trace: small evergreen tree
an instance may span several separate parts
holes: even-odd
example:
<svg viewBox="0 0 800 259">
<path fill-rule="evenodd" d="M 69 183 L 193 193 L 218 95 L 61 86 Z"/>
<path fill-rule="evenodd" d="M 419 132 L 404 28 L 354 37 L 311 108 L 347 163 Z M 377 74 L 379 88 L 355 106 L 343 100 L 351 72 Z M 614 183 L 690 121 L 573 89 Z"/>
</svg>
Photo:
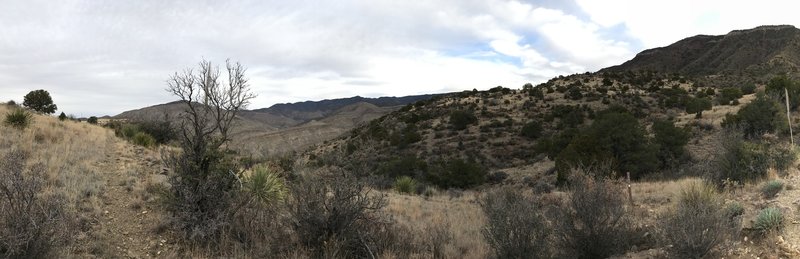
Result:
<svg viewBox="0 0 800 259">
<path fill-rule="evenodd" d="M 93 124 L 97 124 L 98 122 L 98 118 L 96 116 L 92 116 L 87 119 L 87 121 L 88 123 Z"/>
<path fill-rule="evenodd" d="M 62 121 L 66 120 L 67 119 L 67 115 L 63 112 L 61 112 L 61 113 L 58 117 L 59 120 Z"/>
<path fill-rule="evenodd" d="M 55 105 L 48 91 L 41 90 L 35 90 L 30 92 L 24 96 L 24 100 L 23 105 L 24 106 L 38 112 L 46 114 L 53 114 L 57 109 L 56 103 Z"/>
</svg>

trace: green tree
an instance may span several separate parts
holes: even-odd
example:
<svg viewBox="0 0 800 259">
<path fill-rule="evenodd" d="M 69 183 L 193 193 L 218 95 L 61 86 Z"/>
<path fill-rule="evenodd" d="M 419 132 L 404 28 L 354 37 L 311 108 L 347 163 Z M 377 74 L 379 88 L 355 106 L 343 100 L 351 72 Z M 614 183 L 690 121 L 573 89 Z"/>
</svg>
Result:
<svg viewBox="0 0 800 259">
<path fill-rule="evenodd" d="M 657 147 L 652 144 L 645 131 L 636 118 L 629 113 L 613 110 L 601 112 L 591 126 L 574 138 L 570 143 L 556 158 L 556 166 L 558 170 L 558 178 L 560 182 L 566 181 L 569 171 L 574 167 L 605 165 L 610 166 L 612 170 L 618 173 L 630 172 L 633 178 L 637 178 L 658 168 Z"/>
<path fill-rule="evenodd" d="M 763 94 L 758 94 L 755 100 L 741 108 L 736 115 L 727 114 L 721 125 L 726 127 L 737 126 L 742 128 L 745 137 L 750 138 L 758 137 L 765 133 L 780 132 L 788 128 L 786 117 L 785 108 L 777 101 Z"/>
<path fill-rule="evenodd" d="M 795 110 L 800 104 L 800 88 L 800 84 L 792 80 L 785 75 L 781 75 L 773 78 L 769 81 L 766 87 L 766 92 L 769 94 L 773 94 L 779 96 L 781 101 L 785 100 L 785 92 L 788 91 L 789 95 L 791 109 Z M 786 88 L 786 91 L 783 89 Z"/>
<path fill-rule="evenodd" d="M 668 167 L 670 162 L 674 161 L 683 157 L 685 153 L 684 146 L 688 143 L 690 136 L 688 129 L 675 127 L 674 123 L 671 121 L 658 120 L 653 123 L 652 130 L 655 136 L 654 139 L 654 143 L 659 147 L 658 157 L 662 164 L 662 167 Z"/>
<path fill-rule="evenodd" d="M 730 87 L 726 87 L 721 90 L 720 95 L 718 99 L 721 105 L 727 105 L 731 103 L 731 101 L 736 100 L 742 97 L 743 93 L 741 89 L 739 88 Z"/>
<path fill-rule="evenodd" d="M 98 122 L 98 118 L 96 116 L 92 116 L 87 119 L 87 121 L 88 123 L 93 124 L 97 124 Z"/>
<path fill-rule="evenodd" d="M 531 121 L 531 122 L 526 123 L 523 127 L 521 131 L 521 135 L 530 139 L 536 139 L 540 137 L 541 137 L 542 131 L 542 127 L 539 122 L 535 121 Z"/>
<path fill-rule="evenodd" d="M 45 114 L 50 114 L 54 113 L 57 109 L 56 103 L 54 104 L 49 92 L 40 89 L 29 92 L 24 98 L 23 106 L 27 107 L 35 111 Z"/>
<path fill-rule="evenodd" d="M 67 119 L 67 116 L 63 111 L 58 117 L 59 120 L 62 121 L 63 121 Z"/>
<path fill-rule="evenodd" d="M 690 114 L 694 114 L 699 113 L 705 110 L 711 110 L 712 108 L 712 104 L 710 100 L 706 98 L 691 98 L 691 97 L 687 99 L 685 111 Z"/>
<path fill-rule="evenodd" d="M 450 123 L 454 130 L 461 130 L 466 129 L 467 126 L 471 124 L 477 123 L 477 117 L 470 111 L 460 110 L 456 110 L 451 113 L 449 119 L 450 117 Z"/>
</svg>

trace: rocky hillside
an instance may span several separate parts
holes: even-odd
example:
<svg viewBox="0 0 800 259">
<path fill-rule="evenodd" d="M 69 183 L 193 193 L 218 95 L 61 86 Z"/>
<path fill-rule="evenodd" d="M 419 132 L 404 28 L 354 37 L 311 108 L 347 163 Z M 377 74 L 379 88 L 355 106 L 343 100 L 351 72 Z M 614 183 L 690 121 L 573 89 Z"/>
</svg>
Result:
<svg viewBox="0 0 800 259">
<path fill-rule="evenodd" d="M 746 30 L 736 30 L 724 35 L 711 36 L 707 35 L 699 35 L 682 40 L 668 46 L 646 50 L 638 54 L 635 58 L 620 65 L 610 67 L 600 71 L 604 72 L 641 71 L 645 70 L 666 73 L 673 73 L 691 76 L 716 76 L 733 77 L 737 80 L 754 80 L 762 82 L 772 75 L 787 73 L 795 77 L 800 76 L 800 30 L 790 25 L 780 25 L 778 26 L 762 26 Z M 728 82 L 735 80 L 731 78 Z"/>
</svg>

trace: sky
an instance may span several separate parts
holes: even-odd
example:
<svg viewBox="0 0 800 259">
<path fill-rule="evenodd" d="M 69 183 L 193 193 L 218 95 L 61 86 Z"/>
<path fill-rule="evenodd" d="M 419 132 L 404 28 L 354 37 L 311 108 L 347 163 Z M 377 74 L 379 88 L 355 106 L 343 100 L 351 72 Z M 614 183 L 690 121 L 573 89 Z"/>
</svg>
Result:
<svg viewBox="0 0 800 259">
<path fill-rule="evenodd" d="M 175 100 L 166 90 L 166 80 L 175 72 L 194 67 L 203 59 L 223 67 L 226 59 L 240 62 L 247 70 L 251 91 L 258 95 L 252 102 L 250 109 L 264 108 L 279 103 L 361 96 L 368 97 L 399 96 L 491 88 L 497 86 L 519 88 L 526 83 L 540 83 L 557 76 L 594 71 L 629 60 L 644 49 L 665 46 L 684 38 L 699 34 L 720 35 L 734 30 L 774 24 L 800 25 L 799 3 L 788 1 L 673 0 L 667 1 L 630 0 L 435 0 L 404 1 L 390 0 L 331 0 L 327 1 L 245 0 L 215 1 L 191 0 L 58 0 L 0 0 L 0 102 L 14 100 L 21 103 L 25 94 L 36 89 L 47 89 L 60 111 L 80 117 L 109 115 Z"/>
</svg>

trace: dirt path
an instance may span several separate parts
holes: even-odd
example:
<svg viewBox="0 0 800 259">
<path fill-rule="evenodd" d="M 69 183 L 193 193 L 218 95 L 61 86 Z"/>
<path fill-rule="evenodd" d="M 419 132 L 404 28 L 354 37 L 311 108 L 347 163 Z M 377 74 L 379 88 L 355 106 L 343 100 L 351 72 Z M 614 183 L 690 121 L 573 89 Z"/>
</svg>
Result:
<svg viewBox="0 0 800 259">
<path fill-rule="evenodd" d="M 176 248 L 173 236 L 162 225 L 162 218 L 163 210 L 158 206 L 157 195 L 151 193 L 153 184 L 158 184 L 158 178 L 165 179 L 165 176 L 156 176 L 161 172 L 157 152 L 132 145 L 122 140 L 116 140 L 112 154 L 98 164 L 106 183 L 99 214 L 89 233 L 92 239 L 85 250 L 87 257 L 112 258 L 139 258 L 162 257 L 172 254 Z"/>
</svg>

